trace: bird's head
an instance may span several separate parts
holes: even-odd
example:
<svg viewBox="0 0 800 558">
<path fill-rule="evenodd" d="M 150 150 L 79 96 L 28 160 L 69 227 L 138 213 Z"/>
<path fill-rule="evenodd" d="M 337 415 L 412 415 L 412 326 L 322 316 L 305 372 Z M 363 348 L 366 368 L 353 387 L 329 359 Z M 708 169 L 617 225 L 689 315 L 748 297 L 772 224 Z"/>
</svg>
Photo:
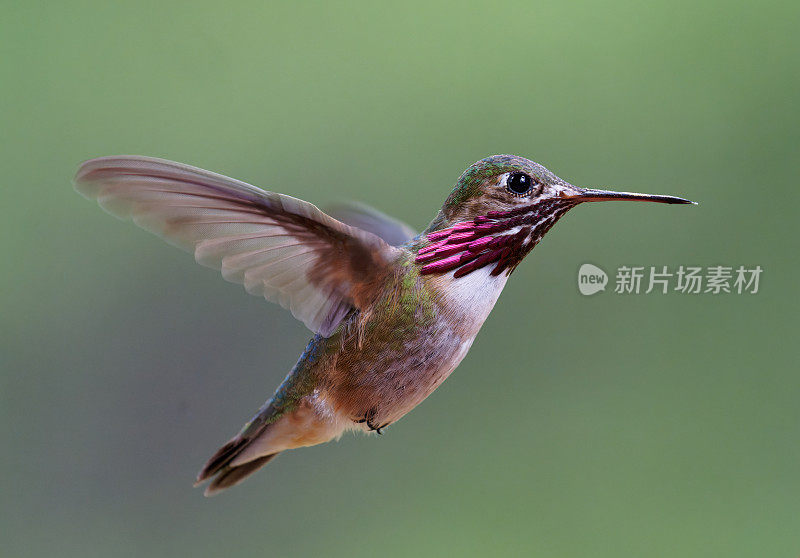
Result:
<svg viewBox="0 0 800 558">
<path fill-rule="evenodd" d="M 416 260 L 423 274 L 454 271 L 454 277 L 459 277 L 486 266 L 492 266 L 492 275 L 498 275 L 502 272 L 510 273 L 564 213 L 579 203 L 593 201 L 620 200 L 643 201 L 677 204 L 693 203 L 686 199 L 670 196 L 617 192 L 577 187 L 559 178 L 543 166 L 522 157 L 510 155 L 495 155 L 476 162 L 463 173 L 435 219 L 421 235 Z"/>
</svg>

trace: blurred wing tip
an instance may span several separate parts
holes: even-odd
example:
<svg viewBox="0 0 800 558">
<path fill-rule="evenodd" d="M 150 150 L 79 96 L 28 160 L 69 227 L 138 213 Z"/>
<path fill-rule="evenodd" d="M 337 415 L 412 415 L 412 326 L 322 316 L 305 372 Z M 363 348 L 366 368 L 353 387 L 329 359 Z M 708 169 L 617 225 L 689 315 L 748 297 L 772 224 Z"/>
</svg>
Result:
<svg viewBox="0 0 800 558">
<path fill-rule="evenodd" d="M 356 201 L 343 201 L 331 205 L 328 209 L 329 216 L 349 226 L 372 234 L 378 237 L 388 244 L 394 246 L 399 246 L 407 242 L 417 235 L 414 229 L 405 223 L 378 210 L 362 202 Z"/>
</svg>

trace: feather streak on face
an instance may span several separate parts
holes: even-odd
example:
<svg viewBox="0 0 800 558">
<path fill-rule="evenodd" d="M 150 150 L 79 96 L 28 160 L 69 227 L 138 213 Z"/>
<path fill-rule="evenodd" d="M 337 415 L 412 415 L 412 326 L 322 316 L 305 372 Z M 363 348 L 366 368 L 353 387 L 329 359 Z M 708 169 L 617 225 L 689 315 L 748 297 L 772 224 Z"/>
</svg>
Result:
<svg viewBox="0 0 800 558">
<path fill-rule="evenodd" d="M 491 211 L 467 221 L 459 222 L 451 227 L 430 233 L 425 237 L 431 243 L 419 249 L 415 262 L 422 265 L 420 273 L 425 274 L 448 272 L 455 269 L 454 277 L 458 278 L 486 266 L 494 264 L 491 274 L 496 276 L 506 270 L 509 274 L 533 248 L 561 215 L 576 204 L 564 200 L 553 198 L 504 211 Z"/>
</svg>

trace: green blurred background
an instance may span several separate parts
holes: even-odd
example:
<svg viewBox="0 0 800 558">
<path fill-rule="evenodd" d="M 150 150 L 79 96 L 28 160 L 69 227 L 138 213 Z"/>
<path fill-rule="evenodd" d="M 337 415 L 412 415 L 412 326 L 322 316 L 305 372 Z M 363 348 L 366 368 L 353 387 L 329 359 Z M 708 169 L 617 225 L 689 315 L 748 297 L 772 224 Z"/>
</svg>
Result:
<svg viewBox="0 0 800 558">
<path fill-rule="evenodd" d="M 3 262 L 0 277 L 0 555 L 5 556 L 556 556 L 797 556 L 800 552 L 800 450 L 797 181 L 800 152 L 800 10 L 796 2 L 618 2 L 375 3 L 218 3 L 5 2 L 0 23 L 0 144 Z M 112 218 L 73 192 L 70 180 L 80 160 L 107 154 L 146 154 L 187 162 L 323 205 L 343 199 L 359 199 L 423 228 L 432 217 L 462 170 L 475 160 L 501 151 L 529 156 L 575 184 L 682 195 L 701 202 L 698 207 L 622 204 L 582 206 L 564 219 L 516 272 L 467 358 L 448 382 L 380 439 L 348 435 L 337 443 L 287 453 L 245 484 L 209 501 L 191 486 L 196 470 L 271 393 L 298 356 L 310 334 L 285 311 L 252 297 L 153 236 Z M 590 261 L 613 273 L 618 265 L 761 265 L 764 269 L 758 295 L 579 295 L 576 268 Z"/>
</svg>

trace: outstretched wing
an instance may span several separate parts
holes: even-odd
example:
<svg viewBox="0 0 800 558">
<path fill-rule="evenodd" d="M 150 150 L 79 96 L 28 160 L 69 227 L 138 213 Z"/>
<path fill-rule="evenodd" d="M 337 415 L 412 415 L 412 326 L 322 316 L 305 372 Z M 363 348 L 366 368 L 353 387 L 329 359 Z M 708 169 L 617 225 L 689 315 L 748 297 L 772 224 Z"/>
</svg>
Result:
<svg viewBox="0 0 800 558">
<path fill-rule="evenodd" d="M 327 212 L 335 218 L 349 225 L 375 234 L 392 246 L 400 246 L 413 238 L 418 234 L 410 226 L 367 205 L 359 202 L 343 202 L 326 208 Z"/>
<path fill-rule="evenodd" d="M 328 337 L 351 308 L 361 309 L 373 301 L 400 251 L 373 234 L 345 224 L 327 215 L 311 204 L 295 198 L 267 191 L 218 174 L 175 162 L 139 156 L 111 156 L 85 161 L 75 176 L 75 188 L 85 197 L 96 200 L 107 212 L 124 219 L 130 218 L 141 227 L 159 235 L 172 244 L 194 253 L 196 260 L 203 265 L 220 269 L 225 279 L 243 284 L 248 292 L 279 303 L 315 332 Z"/>
</svg>

